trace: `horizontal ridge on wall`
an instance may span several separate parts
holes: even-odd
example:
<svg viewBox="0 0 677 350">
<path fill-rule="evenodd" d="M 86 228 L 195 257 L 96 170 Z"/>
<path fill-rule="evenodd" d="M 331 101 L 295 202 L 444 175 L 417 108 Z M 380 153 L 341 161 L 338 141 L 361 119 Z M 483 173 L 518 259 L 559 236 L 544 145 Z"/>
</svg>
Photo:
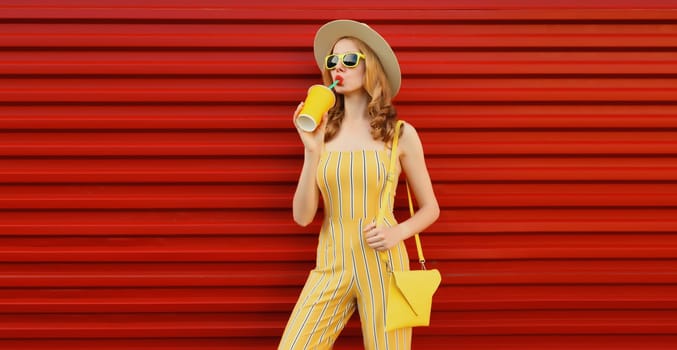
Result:
<svg viewBox="0 0 677 350">
<path fill-rule="evenodd" d="M 41 1 L 7 0 L 0 6 L 6 19 L 40 19 L 44 21 L 56 19 L 103 20 L 198 20 L 202 21 L 219 20 L 303 22 L 307 22 L 311 19 L 354 18 L 365 18 L 371 21 L 440 21 L 497 20 L 508 21 L 529 20 L 533 21 L 580 20 L 665 20 L 676 19 L 673 10 L 677 5 L 673 0 L 654 1 L 620 0 L 600 0 L 593 2 L 582 0 L 570 0 L 565 3 L 522 0 L 459 0 L 452 2 L 441 0 L 427 1 L 424 7 L 420 3 L 403 0 L 389 1 L 386 8 L 378 1 L 364 1 L 353 4 L 347 9 L 334 4 L 301 0 L 287 1 L 284 6 L 264 0 L 250 1 L 243 3 L 224 2 L 219 0 L 202 0 L 194 2 L 147 0 L 141 4 L 137 1 L 100 1 L 94 4 L 88 1 L 76 0 L 58 1 L 47 6 Z"/>
<path fill-rule="evenodd" d="M 97 105 L 82 103 L 64 105 L 60 104 L 43 105 L 27 103 L 19 105 L 0 105 L 0 128 L 20 131 L 39 129 L 60 131 L 69 129 L 76 130 L 108 131 L 133 129 L 146 131 L 153 130 L 222 130 L 242 131 L 251 130 L 293 132 L 289 130 L 292 121 L 287 110 L 277 105 L 247 105 L 201 104 L 197 103 L 182 105 L 167 101 L 157 104 L 121 105 Z M 611 102 L 597 104 L 583 103 L 569 105 L 553 104 L 514 104 L 510 100 L 503 103 L 452 104 L 448 102 L 444 105 L 429 106 L 409 103 L 397 102 L 396 108 L 401 118 L 411 120 L 419 131 L 452 129 L 462 131 L 518 129 L 522 131 L 571 130 L 638 130 L 669 131 L 677 128 L 677 105 L 653 105 L 649 102 L 617 105 Z"/>
<path fill-rule="evenodd" d="M 85 24 L 55 23 L 42 24 L 30 23 L 3 23 L 3 33 L 0 37 L 0 45 L 14 49 L 36 47 L 43 48 L 76 47 L 80 50 L 87 48 L 176 48 L 230 48 L 238 50 L 249 49 L 308 49 L 318 27 L 317 23 L 307 24 L 268 24 L 264 22 L 237 24 L 225 23 L 212 24 L 143 24 L 89 23 Z M 540 24 L 456 24 L 452 23 L 436 24 L 417 23 L 408 25 L 404 22 L 395 24 L 381 24 L 377 27 L 387 36 L 389 43 L 398 49 L 419 51 L 461 48 L 504 48 L 517 47 L 544 48 L 573 47 L 586 50 L 610 48 L 629 50 L 628 48 L 672 48 L 677 41 L 677 24 L 661 24 L 661 30 L 657 32 L 655 24 Z"/>
</svg>

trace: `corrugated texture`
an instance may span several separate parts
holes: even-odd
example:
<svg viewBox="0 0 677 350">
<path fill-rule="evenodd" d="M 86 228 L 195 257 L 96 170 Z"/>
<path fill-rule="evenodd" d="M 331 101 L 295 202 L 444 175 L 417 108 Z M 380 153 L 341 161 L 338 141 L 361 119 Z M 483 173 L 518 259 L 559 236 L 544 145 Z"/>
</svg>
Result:
<svg viewBox="0 0 677 350">
<path fill-rule="evenodd" d="M 344 17 L 367 21 L 391 42 L 400 58 L 405 79 L 397 103 L 399 114 L 418 127 L 442 210 L 441 219 L 422 235 L 430 265 L 443 271 L 443 284 L 435 298 L 432 327 L 415 329 L 414 349 L 677 349 L 677 25 L 677 1 L 553 1 L 364 1 L 353 3 L 298 1 L 6 1 L 0 7 L 0 349 L 273 349 L 313 261 L 319 220 L 308 228 L 297 227 L 291 219 L 291 199 L 302 161 L 302 147 L 291 125 L 291 113 L 309 85 L 318 81 L 311 45 L 315 29 L 327 20 Z M 361 348 L 360 324 L 354 318 L 339 340 L 336 349 Z M 407 217 L 401 190 L 398 196 L 398 217 Z"/>
</svg>

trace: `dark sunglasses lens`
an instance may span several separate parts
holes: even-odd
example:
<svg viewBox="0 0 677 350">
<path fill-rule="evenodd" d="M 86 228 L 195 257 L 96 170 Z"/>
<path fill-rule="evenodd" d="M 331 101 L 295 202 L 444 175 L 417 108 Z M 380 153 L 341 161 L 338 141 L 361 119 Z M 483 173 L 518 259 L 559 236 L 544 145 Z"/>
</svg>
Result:
<svg viewBox="0 0 677 350">
<path fill-rule="evenodd" d="M 335 55 L 331 55 L 327 57 L 326 66 L 328 69 L 332 69 L 336 67 L 338 63 L 339 58 Z"/>
<path fill-rule="evenodd" d="M 357 65 L 358 63 L 359 57 L 357 54 L 353 53 L 349 54 L 346 54 L 343 59 L 343 64 L 347 67 L 353 67 Z"/>
</svg>

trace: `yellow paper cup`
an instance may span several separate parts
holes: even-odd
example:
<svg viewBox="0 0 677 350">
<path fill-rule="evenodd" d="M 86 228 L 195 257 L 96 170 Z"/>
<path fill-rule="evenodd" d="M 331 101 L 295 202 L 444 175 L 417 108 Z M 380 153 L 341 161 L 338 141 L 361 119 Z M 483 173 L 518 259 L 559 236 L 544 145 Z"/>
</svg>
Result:
<svg viewBox="0 0 677 350">
<path fill-rule="evenodd" d="M 296 122 L 299 128 L 305 131 L 310 132 L 314 131 L 320 123 L 323 115 L 335 104 L 335 96 L 333 91 L 326 86 L 317 84 L 310 87 L 302 109 L 299 113 Z"/>
</svg>

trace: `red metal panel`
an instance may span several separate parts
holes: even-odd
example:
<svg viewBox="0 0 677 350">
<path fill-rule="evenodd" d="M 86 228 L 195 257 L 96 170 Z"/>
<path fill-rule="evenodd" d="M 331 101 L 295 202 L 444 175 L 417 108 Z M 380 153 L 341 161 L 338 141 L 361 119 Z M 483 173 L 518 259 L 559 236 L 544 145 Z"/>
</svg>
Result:
<svg viewBox="0 0 677 350">
<path fill-rule="evenodd" d="M 227 74 L 237 76 L 246 76 L 255 70 L 259 74 L 280 74 L 279 66 L 283 64 L 285 75 L 308 74 L 308 59 L 299 60 L 298 53 L 271 48 L 268 55 L 261 56 L 252 51 L 223 52 L 217 51 L 202 52 L 198 55 L 190 52 L 175 50 L 164 51 L 162 56 L 154 56 L 152 60 L 147 57 L 153 53 L 145 50 L 110 52 L 87 51 L 83 52 L 57 51 L 51 52 L 49 56 L 36 56 L 31 52 L 14 50 L 4 52 L 0 60 L 0 73 L 5 74 L 211 74 Z M 564 55 L 560 52 L 504 52 L 499 56 L 492 52 L 473 51 L 448 53 L 432 51 L 423 56 L 414 51 L 403 51 L 397 56 L 406 74 L 427 74 L 431 65 L 435 65 L 437 74 L 587 74 L 591 73 L 602 74 L 664 74 L 677 72 L 677 60 L 672 52 L 569 52 Z M 227 66 L 222 63 L 228 61 Z"/>
<path fill-rule="evenodd" d="M 415 329 L 414 349 L 677 349 L 677 60 L 673 52 L 677 42 L 677 1 L 639 0 L 566 1 L 504 0 L 364 1 L 348 4 L 309 1 L 135 0 L 6 0 L 0 8 L 0 349 L 273 349 L 314 259 L 320 213 L 313 224 L 303 229 L 292 222 L 291 200 L 302 160 L 302 149 L 290 120 L 293 107 L 318 76 L 312 54 L 312 36 L 321 23 L 334 18 L 355 18 L 368 22 L 389 39 L 399 56 L 404 76 L 402 90 L 396 101 L 399 114 L 418 128 L 442 210 L 441 218 L 422 235 L 430 265 L 443 271 L 443 284 L 435 298 L 432 327 Z M 336 349 L 361 349 L 360 325 L 355 317 L 339 339 Z M 397 198 L 397 217 L 408 215 L 402 189 Z"/>
<path fill-rule="evenodd" d="M 57 78 L 48 79 L 29 78 L 21 79 L 5 79 L 0 82 L 0 102 L 27 103 L 38 101 L 53 103 L 57 102 L 66 103 L 86 102 L 91 103 L 160 103 L 168 99 L 174 102 L 189 103 L 282 103 L 296 98 L 308 80 L 296 78 L 290 78 L 274 80 L 218 77 L 214 78 L 189 78 L 171 81 L 155 78 Z M 483 79 L 460 77 L 441 79 L 437 76 L 423 78 L 411 77 L 403 87 L 401 95 L 397 97 L 403 103 L 414 103 L 421 102 L 436 103 L 442 101 L 459 103 L 463 102 L 538 103 L 551 102 L 568 103 L 572 101 L 617 103 L 631 101 L 636 103 L 665 102 L 672 101 L 677 94 L 673 78 L 648 78 L 640 79 L 604 77 L 568 78 L 544 78 L 526 79 L 522 77 L 495 78 L 491 76 Z"/>
<path fill-rule="evenodd" d="M 193 105 L 173 105 L 169 107 L 160 107 L 156 105 L 135 105 L 131 106 L 109 105 L 102 106 L 94 105 L 52 105 L 48 108 L 38 105 L 0 105 L 0 126 L 4 129 L 28 130 L 53 129 L 61 130 L 70 129 L 114 129 L 118 130 L 137 129 L 156 129 L 169 130 L 174 129 L 213 130 L 224 129 L 242 131 L 259 127 L 263 122 L 268 130 L 289 134 L 289 117 L 287 111 L 275 105 L 228 105 L 228 109 L 215 104 Z M 522 128 L 531 129 L 554 129 L 558 130 L 579 129 L 652 129 L 673 128 L 677 126 L 677 106 L 666 104 L 624 104 L 621 109 L 615 104 L 592 104 L 588 103 L 545 105 L 536 103 L 504 104 L 483 103 L 476 104 L 417 105 L 413 103 L 399 103 L 397 110 L 402 115 L 415 115 L 418 128 L 424 131 L 431 129 L 462 129 L 489 128 L 495 130 Z"/>
</svg>

